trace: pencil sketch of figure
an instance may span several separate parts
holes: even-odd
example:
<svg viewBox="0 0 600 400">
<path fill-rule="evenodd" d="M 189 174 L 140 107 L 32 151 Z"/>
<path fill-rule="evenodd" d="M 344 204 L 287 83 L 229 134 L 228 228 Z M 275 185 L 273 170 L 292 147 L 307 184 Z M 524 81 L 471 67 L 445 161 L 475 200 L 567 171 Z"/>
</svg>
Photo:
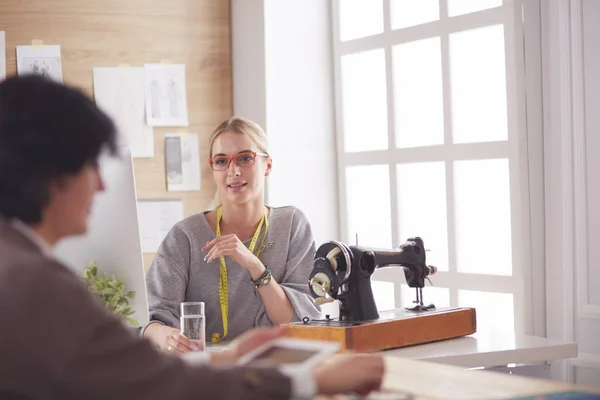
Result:
<svg viewBox="0 0 600 400">
<path fill-rule="evenodd" d="M 43 76 L 62 84 L 62 67 L 60 45 L 44 45 L 42 46 L 16 46 L 17 60 L 17 69 L 18 75 L 26 75 L 31 74 Z"/>
<path fill-rule="evenodd" d="M 40 75 L 57 81 L 62 81 L 62 76 L 59 58 L 48 57 L 40 58 L 31 58 L 23 58 L 21 62 L 21 67 L 19 73 Z"/>
<path fill-rule="evenodd" d="M 170 118 L 176 118 L 179 116 L 178 111 L 178 91 L 176 82 L 170 78 L 168 82 L 168 94 L 170 109 Z"/>
<path fill-rule="evenodd" d="M 48 78 L 50 77 L 50 66 L 43 61 L 41 61 L 40 70 L 40 74 L 45 77 Z"/>
<path fill-rule="evenodd" d="M 38 60 L 34 60 L 32 64 L 31 65 L 31 72 L 34 74 L 39 75 L 40 73 L 40 68 L 38 64 Z"/>
<path fill-rule="evenodd" d="M 178 97 L 179 99 L 177 82 L 172 78 L 165 76 L 157 76 L 150 82 L 151 98 L 151 110 L 153 118 L 171 118 L 171 119 L 179 117 L 178 108 Z"/>
<path fill-rule="evenodd" d="M 160 84 L 156 78 L 151 81 L 150 85 L 151 97 L 151 113 L 153 118 L 161 118 L 161 95 Z"/>
<path fill-rule="evenodd" d="M 161 66 L 156 66 L 148 65 L 146 68 L 145 80 L 146 84 L 146 114 L 149 120 L 149 124 L 155 126 L 188 126 L 188 115 L 186 98 L 185 75 L 185 71 L 183 65 Z"/>
</svg>

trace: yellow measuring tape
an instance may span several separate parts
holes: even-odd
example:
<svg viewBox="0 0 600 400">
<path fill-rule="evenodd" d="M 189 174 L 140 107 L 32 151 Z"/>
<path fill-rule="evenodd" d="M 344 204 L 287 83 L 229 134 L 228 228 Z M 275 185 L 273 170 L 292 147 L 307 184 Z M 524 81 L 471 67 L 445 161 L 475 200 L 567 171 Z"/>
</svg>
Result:
<svg viewBox="0 0 600 400">
<path fill-rule="evenodd" d="M 212 343 L 215 344 L 219 343 L 228 333 L 228 284 L 227 271 L 224 256 L 219 257 L 220 267 L 220 272 L 219 295 L 221 309 L 222 313 L 223 329 L 223 337 L 218 333 L 213 333 L 212 338 Z M 255 254 L 258 257 L 263 246 L 269 227 L 269 223 L 267 215 L 267 209 L 265 208 L 263 212 L 263 215 L 254 234 L 249 248 L 250 252 L 254 252 L 255 247 L 263 225 L 265 225 L 265 231 L 260 245 Z M 216 237 L 221 237 L 220 222 L 222 218 L 222 207 L 220 206 L 217 210 Z"/>
</svg>

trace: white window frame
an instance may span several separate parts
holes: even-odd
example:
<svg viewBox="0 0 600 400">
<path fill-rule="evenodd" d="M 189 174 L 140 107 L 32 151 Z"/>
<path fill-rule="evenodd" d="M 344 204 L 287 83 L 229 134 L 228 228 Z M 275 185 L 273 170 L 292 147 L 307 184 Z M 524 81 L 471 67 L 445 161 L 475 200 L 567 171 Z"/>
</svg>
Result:
<svg viewBox="0 0 600 400">
<path fill-rule="evenodd" d="M 370 0 L 383 2 L 384 30 L 381 34 L 340 42 L 339 0 L 332 0 L 332 22 L 337 138 L 338 180 L 341 240 L 352 245 L 356 239 L 348 235 L 346 176 L 347 167 L 359 165 L 378 165 L 387 164 L 389 168 L 390 202 L 392 222 L 392 242 L 397 246 L 407 239 L 399 237 L 398 228 L 396 165 L 411 162 L 445 161 L 446 170 L 448 245 L 448 271 L 439 271 L 432 279 L 435 286 L 449 289 L 451 306 L 458 306 L 458 290 L 469 290 L 513 294 L 515 333 L 530 333 L 533 325 L 532 287 L 528 157 L 522 12 L 523 0 L 503 0 L 503 6 L 448 18 L 446 0 L 439 0 L 440 20 L 429 23 L 395 30 L 391 29 L 390 0 Z M 463 273 L 457 272 L 455 244 L 453 161 L 505 157 L 509 162 L 512 244 L 512 276 Z M 449 55 L 449 34 L 496 24 L 504 24 L 507 94 L 507 111 L 508 137 L 507 141 L 455 144 L 451 142 L 452 123 L 450 114 Z M 444 112 L 444 145 L 410 148 L 395 148 L 395 136 L 392 47 L 399 44 L 439 36 L 441 40 Z M 344 143 L 344 122 L 342 104 L 342 83 L 341 56 L 380 48 L 384 48 L 386 67 L 388 131 L 388 150 L 346 153 Z M 405 282 L 395 270 L 383 269 L 376 272 L 373 280 L 394 283 L 395 307 L 401 307 L 401 286 Z M 427 302 L 427 288 L 423 295 Z"/>
</svg>

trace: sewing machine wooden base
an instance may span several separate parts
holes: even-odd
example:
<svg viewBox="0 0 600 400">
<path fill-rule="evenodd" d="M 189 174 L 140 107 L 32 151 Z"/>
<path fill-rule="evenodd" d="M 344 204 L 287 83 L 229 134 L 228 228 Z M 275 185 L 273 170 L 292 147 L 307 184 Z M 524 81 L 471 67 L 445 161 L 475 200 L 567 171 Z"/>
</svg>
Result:
<svg viewBox="0 0 600 400">
<path fill-rule="evenodd" d="M 368 352 L 403 347 L 465 336 L 476 332 L 476 313 L 474 308 L 442 308 L 434 310 L 421 312 L 412 312 L 402 309 L 380 312 L 380 318 L 374 321 L 353 323 L 346 323 L 335 320 L 314 320 L 307 323 L 300 322 L 288 324 L 288 331 L 287 336 L 297 338 L 338 341 L 342 347 L 342 351 L 350 350 L 358 352 Z"/>
</svg>

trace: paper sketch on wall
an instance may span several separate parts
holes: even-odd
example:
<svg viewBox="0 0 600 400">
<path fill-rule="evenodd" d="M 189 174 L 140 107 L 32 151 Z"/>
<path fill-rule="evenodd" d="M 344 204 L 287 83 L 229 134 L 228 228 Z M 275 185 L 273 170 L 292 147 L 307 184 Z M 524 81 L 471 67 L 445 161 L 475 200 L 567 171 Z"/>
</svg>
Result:
<svg viewBox="0 0 600 400">
<path fill-rule="evenodd" d="M 141 246 L 143 253 L 155 253 L 168 233 L 175 224 L 183 219 L 183 202 L 179 199 L 155 199 L 153 200 L 138 200 L 138 216 Z"/>
<path fill-rule="evenodd" d="M 109 115 L 117 124 L 119 143 L 130 147 L 132 156 L 137 158 L 154 156 L 154 143 L 153 128 L 146 123 L 145 108 L 145 73 L 143 67 L 95 67 L 93 71 L 94 96 L 97 105 Z"/>
<path fill-rule="evenodd" d="M 183 191 L 200 190 L 201 183 L 198 134 L 165 134 L 165 154 L 167 181 L 167 191 Z"/>
<path fill-rule="evenodd" d="M 5 33 L 4 31 L 0 31 L 0 81 L 4 79 L 6 76 L 6 56 L 5 37 Z"/>
<path fill-rule="evenodd" d="M 62 66 L 60 45 L 42 45 L 40 46 L 16 46 L 17 60 L 17 70 L 19 75 L 34 74 L 47 77 L 56 81 L 62 83 Z"/>
<path fill-rule="evenodd" d="M 185 65 L 181 64 L 145 64 L 146 91 L 146 113 L 148 126 L 188 126 L 188 117 L 186 87 L 185 70 Z"/>
</svg>

